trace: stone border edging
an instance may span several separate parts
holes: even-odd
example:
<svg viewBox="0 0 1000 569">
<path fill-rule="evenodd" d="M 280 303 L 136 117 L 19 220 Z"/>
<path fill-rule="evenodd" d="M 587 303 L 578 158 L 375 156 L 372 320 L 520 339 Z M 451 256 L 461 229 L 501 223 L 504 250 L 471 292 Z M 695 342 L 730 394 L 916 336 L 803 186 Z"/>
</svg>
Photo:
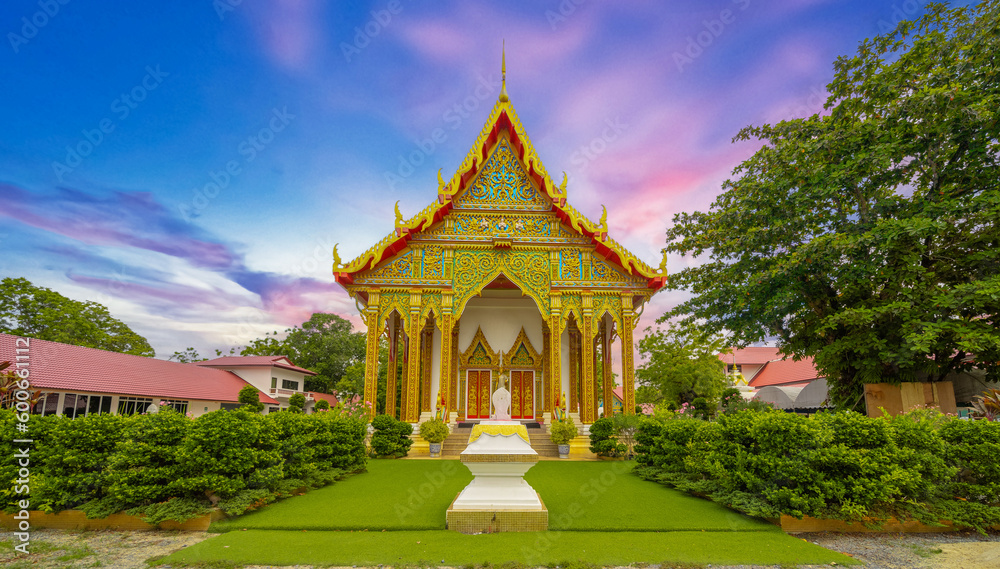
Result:
<svg viewBox="0 0 1000 569">
<path fill-rule="evenodd" d="M 145 522 L 139 517 L 120 512 L 101 519 L 88 519 L 82 510 L 66 510 L 58 513 L 51 514 L 40 511 L 29 511 L 29 521 L 32 528 L 41 528 L 83 530 L 99 530 L 103 529 L 126 530 L 153 530 L 206 531 L 211 522 L 228 517 L 220 510 L 215 510 L 208 514 L 190 519 L 182 523 L 171 520 L 164 521 L 155 526 Z M 21 520 L 15 519 L 13 514 L 0 513 L 0 526 L 7 530 L 16 531 Z"/>
</svg>

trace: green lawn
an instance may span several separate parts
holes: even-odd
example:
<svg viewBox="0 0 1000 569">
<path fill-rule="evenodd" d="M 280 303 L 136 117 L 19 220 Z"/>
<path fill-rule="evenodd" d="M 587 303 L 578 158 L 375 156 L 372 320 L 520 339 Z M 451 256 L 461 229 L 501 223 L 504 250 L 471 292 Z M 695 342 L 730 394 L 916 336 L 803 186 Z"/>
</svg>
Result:
<svg viewBox="0 0 1000 569">
<path fill-rule="evenodd" d="M 272 531 L 250 530 L 226 533 L 177 552 L 158 563 L 174 565 L 225 561 L 246 564 L 303 564 L 341 566 L 414 565 L 448 565 L 453 567 L 474 564 L 518 562 L 532 566 L 561 564 L 582 560 L 602 566 L 619 566 L 637 562 L 657 563 L 794 565 L 799 564 L 857 563 L 849 557 L 777 532 L 626 532 L 551 532 L 466 535 L 451 531 L 335 532 Z"/>
<path fill-rule="evenodd" d="M 315 530 L 403 530 L 444 529 L 447 508 L 457 495 L 472 479 L 471 472 L 457 460 L 443 461 L 419 460 L 369 460 L 368 472 L 355 475 L 335 484 L 269 505 L 261 510 L 238 517 L 213 523 L 210 530 L 224 532 L 243 529 Z"/>
<path fill-rule="evenodd" d="M 710 502 L 632 476 L 630 462 L 540 462 L 530 470 L 525 479 L 539 492 L 549 511 L 550 527 L 562 531 L 492 534 L 471 536 L 445 530 L 445 509 L 472 477 L 459 461 L 432 461 L 370 460 L 368 470 L 329 487 L 272 504 L 259 511 L 213 524 L 211 530 L 224 533 L 171 555 L 159 562 L 175 566 L 193 563 L 356 565 L 442 564 L 456 566 L 471 564 L 517 562 L 529 565 L 554 565 L 581 560 L 600 565 L 625 565 L 636 562 L 706 564 L 852 564 L 850 558 L 784 534 L 778 527 L 736 513 Z"/>
</svg>

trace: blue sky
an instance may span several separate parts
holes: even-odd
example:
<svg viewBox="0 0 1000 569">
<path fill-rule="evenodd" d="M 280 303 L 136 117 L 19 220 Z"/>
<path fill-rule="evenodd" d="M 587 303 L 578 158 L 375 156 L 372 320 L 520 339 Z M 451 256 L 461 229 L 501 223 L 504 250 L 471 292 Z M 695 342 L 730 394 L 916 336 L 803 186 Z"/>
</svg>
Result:
<svg viewBox="0 0 1000 569">
<path fill-rule="evenodd" d="M 208 354 L 302 322 L 314 311 L 336 312 L 360 324 L 353 301 L 332 281 L 330 252 L 335 242 L 346 261 L 391 231 L 395 201 L 407 217 L 435 199 L 438 168 L 448 180 L 471 146 L 499 93 L 500 44 L 506 41 L 507 91 L 548 172 L 568 172 L 570 203 L 595 219 L 606 204 L 611 236 L 655 266 L 673 214 L 707 208 L 732 170 L 757 147 L 730 141 L 741 127 L 820 112 L 836 56 L 853 54 L 859 42 L 924 11 L 913 1 L 729 0 L 605 3 L 582 0 L 519 2 L 354 2 L 199 0 L 158 3 L 17 0 L 0 6 L 2 24 L 0 118 L 0 277 L 22 277 L 76 299 L 99 301 L 152 343 L 160 358 L 191 345 Z M 646 325 L 684 296 L 683 291 L 658 294 L 643 318 Z M 693 260 L 675 257 L 668 266 L 675 271 Z M 429 139 L 440 128 L 443 142 Z"/>
</svg>

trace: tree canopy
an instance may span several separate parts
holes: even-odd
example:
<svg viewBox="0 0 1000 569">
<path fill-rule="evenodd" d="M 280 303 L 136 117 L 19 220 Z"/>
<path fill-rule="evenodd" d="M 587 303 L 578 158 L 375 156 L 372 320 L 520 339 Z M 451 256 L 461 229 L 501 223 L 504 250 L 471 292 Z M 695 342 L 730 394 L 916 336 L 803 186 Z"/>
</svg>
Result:
<svg viewBox="0 0 1000 569">
<path fill-rule="evenodd" d="M 693 322 L 670 322 L 665 328 L 647 329 L 647 333 L 639 342 L 639 351 L 642 364 L 634 371 L 639 384 L 637 392 L 637 403 L 672 403 L 678 406 L 683 403 L 691 403 L 697 398 L 702 397 L 709 400 L 717 400 L 728 383 L 724 371 L 725 365 L 717 356 L 726 349 L 724 337 L 709 333 Z"/>
<path fill-rule="evenodd" d="M 148 341 L 111 315 L 106 307 L 96 302 L 84 302 L 73 300 L 47 288 L 36 286 L 25 278 L 4 278 L 0 283 L 0 332 L 21 336 L 141 356 L 153 357 L 155 353 Z"/>
<path fill-rule="evenodd" d="M 284 338 L 279 340 L 277 332 L 253 341 L 241 351 L 240 355 L 283 355 L 289 357 L 296 365 L 316 372 L 318 376 L 306 377 L 305 390 L 329 393 L 335 388 L 351 366 L 365 359 L 365 337 L 363 333 L 355 332 L 351 323 L 338 315 L 326 313 L 314 313 L 309 320 L 298 326 L 286 329 Z"/>
<path fill-rule="evenodd" d="M 824 115 L 744 128 L 734 140 L 760 140 L 763 147 L 737 167 L 709 211 L 677 215 L 667 233 L 668 251 L 707 258 L 709 262 L 674 274 L 669 287 L 690 289 L 695 296 L 675 310 L 705 320 L 710 329 L 731 331 L 738 345 L 776 337 L 782 350 L 797 357 L 814 355 L 817 368 L 827 377 L 834 403 L 844 408 L 858 405 L 865 382 L 939 380 L 951 371 L 977 365 L 995 376 L 1000 356 L 1000 150 L 997 122 L 1000 94 L 1000 3 L 993 0 L 962 9 L 933 4 L 918 22 L 902 22 L 893 32 L 862 42 L 855 56 L 837 58 Z"/>
</svg>

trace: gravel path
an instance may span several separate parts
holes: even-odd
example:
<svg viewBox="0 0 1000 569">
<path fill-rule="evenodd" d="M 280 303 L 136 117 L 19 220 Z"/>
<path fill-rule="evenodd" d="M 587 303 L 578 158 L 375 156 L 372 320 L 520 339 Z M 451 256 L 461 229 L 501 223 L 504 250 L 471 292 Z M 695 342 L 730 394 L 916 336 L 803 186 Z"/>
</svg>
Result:
<svg viewBox="0 0 1000 569">
<path fill-rule="evenodd" d="M 77 532 L 54 530 L 37 530 L 32 533 L 31 556 L 21 556 L 12 551 L 10 533 L 0 534 L 3 546 L 0 550 L 0 565 L 6 569 L 73 569 L 87 567 L 100 567 L 106 569 L 147 569 L 146 559 L 162 556 L 216 535 L 197 532 L 125 532 L 109 531 Z M 932 534 L 847 534 L 825 533 L 803 534 L 796 536 L 829 549 L 847 554 L 864 563 L 861 568 L 873 569 L 1000 569 L 1000 534 L 994 533 L 984 537 L 973 532 Z M 711 569 L 772 569 L 771 566 L 743 566 L 725 567 L 715 566 Z M 270 566 L 248 566 L 244 569 L 276 569 Z M 296 566 L 290 569 L 315 569 L 310 566 Z M 819 566 L 801 566 L 810 569 Z M 646 569 L 656 569 L 655 564 Z"/>
</svg>

